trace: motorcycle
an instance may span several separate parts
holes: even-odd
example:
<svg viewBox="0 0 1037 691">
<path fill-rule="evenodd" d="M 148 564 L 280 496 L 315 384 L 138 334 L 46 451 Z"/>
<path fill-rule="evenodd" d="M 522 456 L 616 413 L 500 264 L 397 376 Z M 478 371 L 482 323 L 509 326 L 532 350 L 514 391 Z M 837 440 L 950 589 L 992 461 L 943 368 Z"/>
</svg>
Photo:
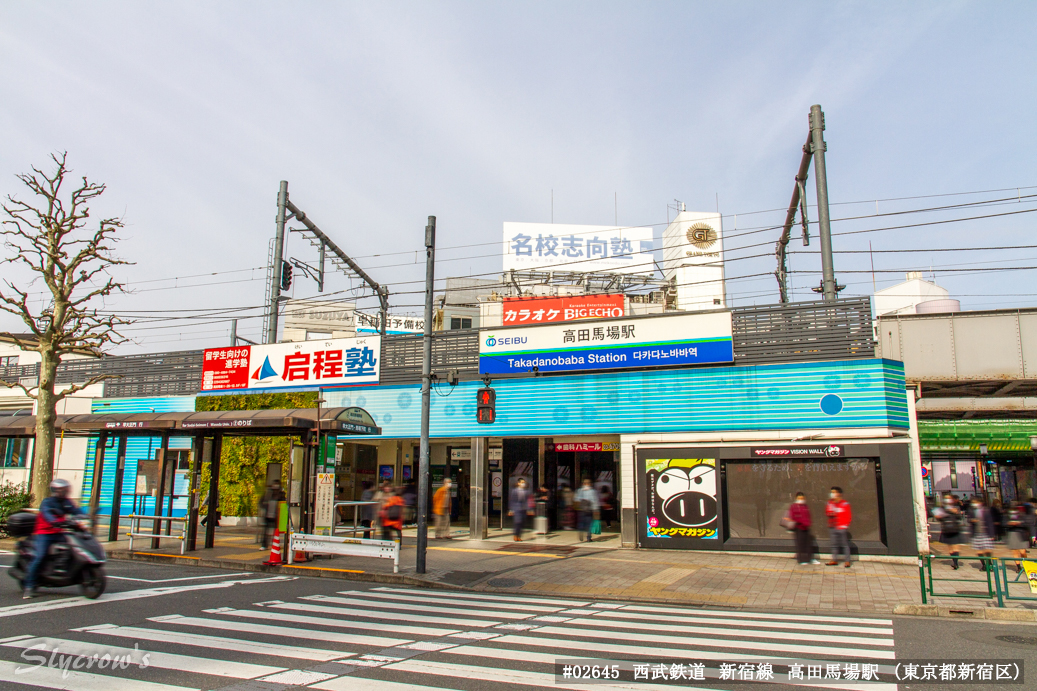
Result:
<svg viewBox="0 0 1037 691">
<path fill-rule="evenodd" d="M 63 524 L 61 535 L 65 538 L 52 544 L 37 578 L 37 586 L 55 588 L 78 585 L 83 596 L 89 599 L 97 599 L 106 589 L 106 576 L 103 566 L 107 560 L 104 549 L 94 537 L 85 522 L 71 521 Z M 7 530 L 13 537 L 22 537 L 16 546 L 17 558 L 9 573 L 22 587 L 27 570 L 35 556 L 35 544 L 32 527 L 35 523 L 35 513 L 21 512 L 8 517 Z"/>
</svg>

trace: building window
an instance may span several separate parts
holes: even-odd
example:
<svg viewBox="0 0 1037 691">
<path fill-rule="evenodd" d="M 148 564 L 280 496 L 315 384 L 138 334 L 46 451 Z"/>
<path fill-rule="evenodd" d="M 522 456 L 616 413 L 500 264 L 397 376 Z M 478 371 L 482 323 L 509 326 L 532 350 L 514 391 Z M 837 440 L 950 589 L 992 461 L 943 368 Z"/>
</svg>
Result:
<svg viewBox="0 0 1037 691">
<path fill-rule="evenodd" d="M 12 367 L 18 365 L 19 356 L 16 355 L 12 356 L 0 356 L 0 367 Z"/>
<path fill-rule="evenodd" d="M 472 318 L 468 317 L 457 317 L 455 316 L 451 318 L 450 330 L 467 329 L 472 328 Z"/>
<path fill-rule="evenodd" d="M 8 468 L 25 468 L 28 462 L 30 445 L 32 440 L 27 438 L 0 438 L 0 466 Z"/>
</svg>

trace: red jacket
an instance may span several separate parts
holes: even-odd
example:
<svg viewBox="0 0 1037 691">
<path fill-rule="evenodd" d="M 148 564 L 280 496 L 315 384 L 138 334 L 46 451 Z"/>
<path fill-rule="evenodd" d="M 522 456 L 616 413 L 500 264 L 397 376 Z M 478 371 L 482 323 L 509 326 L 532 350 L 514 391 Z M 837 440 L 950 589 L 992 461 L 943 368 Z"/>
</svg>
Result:
<svg viewBox="0 0 1037 691">
<path fill-rule="evenodd" d="M 844 499 L 837 501 L 831 500 L 827 502 L 826 509 L 826 514 L 828 518 L 829 527 L 841 530 L 845 530 L 849 528 L 852 518 L 851 508 L 849 502 Z"/>
<path fill-rule="evenodd" d="M 810 529 L 812 522 L 809 507 L 805 504 L 793 503 L 789 511 L 789 517 L 796 523 L 796 527 L 803 530 Z"/>
<path fill-rule="evenodd" d="M 401 497 L 394 495 L 385 502 L 380 513 L 380 521 L 382 526 L 388 528 L 393 528 L 402 530 L 403 525 L 402 510 L 404 503 Z M 389 519 L 389 508 L 393 506 L 400 506 L 400 517 L 395 520 Z"/>
</svg>

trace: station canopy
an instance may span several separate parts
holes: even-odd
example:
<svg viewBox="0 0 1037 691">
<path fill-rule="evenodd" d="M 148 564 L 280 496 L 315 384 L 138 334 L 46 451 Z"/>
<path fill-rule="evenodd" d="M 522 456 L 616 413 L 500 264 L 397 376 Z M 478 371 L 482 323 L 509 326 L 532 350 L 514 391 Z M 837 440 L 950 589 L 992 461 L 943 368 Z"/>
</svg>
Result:
<svg viewBox="0 0 1037 691">
<path fill-rule="evenodd" d="M 58 415 L 56 421 L 56 430 L 66 435 L 89 436 L 104 432 L 123 435 L 152 436 L 166 433 L 175 436 L 191 436 L 213 432 L 244 436 L 275 436 L 294 435 L 316 430 L 318 408 L 290 409 L 148 413 L 112 413 L 69 415 Z M 320 408 L 320 432 L 334 434 L 379 435 L 381 431 L 368 411 L 358 407 Z M 35 435 L 36 417 L 31 415 L 0 415 L 0 437 L 26 437 Z"/>
</svg>

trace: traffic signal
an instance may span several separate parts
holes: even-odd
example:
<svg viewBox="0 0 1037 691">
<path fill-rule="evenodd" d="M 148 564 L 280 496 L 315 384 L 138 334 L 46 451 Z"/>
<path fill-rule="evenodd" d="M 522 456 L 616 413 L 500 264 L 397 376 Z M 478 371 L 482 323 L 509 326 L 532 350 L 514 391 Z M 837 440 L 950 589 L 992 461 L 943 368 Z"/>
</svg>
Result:
<svg viewBox="0 0 1037 691">
<path fill-rule="evenodd" d="M 480 424 L 493 424 L 496 418 L 495 407 L 496 392 L 493 388 L 486 387 L 478 389 L 477 394 L 477 422 Z"/>
<path fill-rule="evenodd" d="M 280 282 L 281 290 L 289 290 L 292 284 L 293 272 L 293 266 L 288 262 L 283 260 L 281 270 L 281 278 Z"/>
</svg>

